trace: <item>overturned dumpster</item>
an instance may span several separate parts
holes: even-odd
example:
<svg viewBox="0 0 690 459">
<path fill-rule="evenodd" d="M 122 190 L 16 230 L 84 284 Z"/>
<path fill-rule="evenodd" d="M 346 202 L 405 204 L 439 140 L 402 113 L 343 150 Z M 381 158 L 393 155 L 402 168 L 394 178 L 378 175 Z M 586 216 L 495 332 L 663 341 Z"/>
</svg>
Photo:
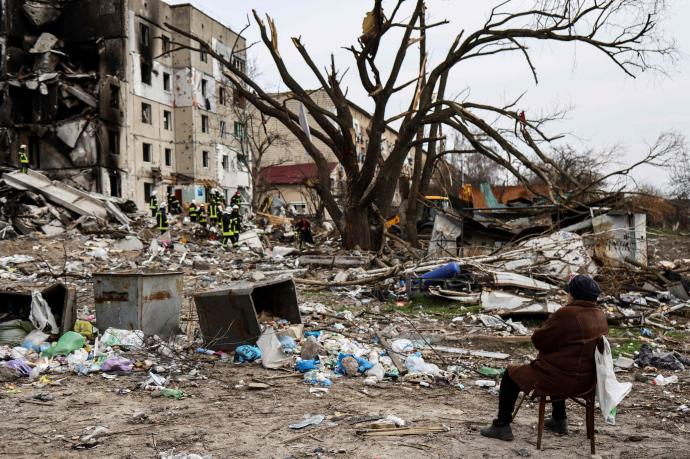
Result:
<svg viewBox="0 0 690 459">
<path fill-rule="evenodd" d="M 201 293 L 194 296 L 201 331 L 207 347 L 215 350 L 232 351 L 237 347 L 244 344 L 255 344 L 262 333 L 258 317 L 266 313 L 273 317 L 285 320 L 292 324 L 302 324 L 302 319 L 299 310 L 294 282 L 290 276 L 283 276 L 275 279 L 254 283 L 242 281 L 232 283 L 224 290 Z"/>
<path fill-rule="evenodd" d="M 154 335 L 167 338 L 176 334 L 179 328 L 179 318 L 183 292 L 183 272 L 149 273 L 129 273 L 94 273 L 94 295 L 97 324 L 101 330 L 112 328 L 131 330 L 142 330 L 147 336 Z"/>
<path fill-rule="evenodd" d="M 59 282 L 45 289 L 40 292 L 42 297 L 47 303 L 58 327 L 61 334 L 72 329 L 76 318 L 76 295 L 74 289 L 69 288 Z M 16 320 L 30 321 L 32 310 L 32 292 L 5 291 L 0 293 L 0 323 Z"/>
</svg>

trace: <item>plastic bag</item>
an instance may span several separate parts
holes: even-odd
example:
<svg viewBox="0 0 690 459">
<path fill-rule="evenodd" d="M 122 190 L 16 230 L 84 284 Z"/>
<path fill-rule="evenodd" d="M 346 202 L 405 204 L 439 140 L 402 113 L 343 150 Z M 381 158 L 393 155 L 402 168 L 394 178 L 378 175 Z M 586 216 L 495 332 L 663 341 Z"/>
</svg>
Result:
<svg viewBox="0 0 690 459">
<path fill-rule="evenodd" d="M 138 330 L 131 331 L 122 329 L 108 328 L 104 333 L 101 339 L 101 344 L 107 347 L 117 346 L 132 347 L 143 347 L 144 334 L 142 331 Z"/>
<path fill-rule="evenodd" d="M 85 320 L 76 320 L 74 326 L 72 330 L 84 336 L 88 339 L 93 339 L 94 335 L 98 330 L 89 322 Z"/>
<path fill-rule="evenodd" d="M 275 369 L 279 368 L 287 364 L 291 361 L 291 357 L 284 353 L 282 346 L 272 327 L 267 327 L 261 336 L 257 341 L 257 345 L 261 352 L 262 365 L 264 368 Z"/>
<path fill-rule="evenodd" d="M 81 335 L 72 331 L 67 331 L 58 341 L 56 345 L 46 350 L 42 354 L 43 356 L 52 357 L 59 355 L 67 356 L 75 350 L 83 348 L 85 344 L 85 338 Z"/>
<path fill-rule="evenodd" d="M 440 368 L 434 364 L 426 363 L 420 353 L 416 353 L 409 356 L 405 361 L 405 366 L 409 371 L 411 373 L 420 373 L 432 376 L 440 376 L 441 372 Z"/>
<path fill-rule="evenodd" d="M 49 305 L 38 291 L 33 291 L 32 296 L 31 310 L 30 312 L 29 319 L 38 330 L 44 331 L 48 325 L 50 327 L 50 334 L 56 335 L 60 332 Z"/>
<path fill-rule="evenodd" d="M 41 352 L 41 347 L 45 342 L 48 339 L 49 335 L 45 333 L 40 330 L 34 330 L 27 335 L 24 339 L 22 343 L 22 347 L 37 352 Z"/>
<path fill-rule="evenodd" d="M 602 337 L 604 344 L 604 352 L 599 352 L 598 347 L 595 351 L 595 357 L 597 377 L 596 395 L 603 415 L 607 424 L 615 425 L 615 420 L 617 407 L 630 392 L 632 388 L 632 383 L 619 383 L 616 378 L 614 371 L 610 344 L 606 338 Z"/>
<path fill-rule="evenodd" d="M 29 333 L 33 330 L 33 326 L 30 322 L 17 319 L 0 323 L 0 345 L 8 344 L 12 345 L 21 343 Z"/>
<path fill-rule="evenodd" d="M 316 369 L 318 365 L 318 360 L 298 360 L 295 365 L 295 369 L 301 373 L 306 373 L 308 372 Z"/>
<path fill-rule="evenodd" d="M 391 343 L 392 351 L 399 354 L 404 353 L 409 353 L 414 351 L 414 345 L 411 340 L 407 339 L 397 339 Z"/>
<path fill-rule="evenodd" d="M 234 362 L 239 363 L 252 362 L 262 357 L 262 353 L 260 349 L 256 346 L 248 345 L 243 345 L 237 347 L 235 351 Z"/>
</svg>

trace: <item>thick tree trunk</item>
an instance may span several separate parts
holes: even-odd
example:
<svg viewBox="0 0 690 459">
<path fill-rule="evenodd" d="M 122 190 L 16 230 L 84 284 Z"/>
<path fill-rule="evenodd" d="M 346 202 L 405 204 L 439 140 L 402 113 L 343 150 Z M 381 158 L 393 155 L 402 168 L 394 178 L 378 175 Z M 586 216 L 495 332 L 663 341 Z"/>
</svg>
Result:
<svg viewBox="0 0 690 459">
<path fill-rule="evenodd" d="M 364 250 L 378 250 L 375 243 L 377 239 L 371 230 L 371 226 L 369 220 L 369 211 L 365 208 L 351 206 L 347 206 L 344 212 L 344 220 L 345 234 L 342 235 L 343 243 L 346 249 L 352 250 L 358 247 Z"/>
</svg>

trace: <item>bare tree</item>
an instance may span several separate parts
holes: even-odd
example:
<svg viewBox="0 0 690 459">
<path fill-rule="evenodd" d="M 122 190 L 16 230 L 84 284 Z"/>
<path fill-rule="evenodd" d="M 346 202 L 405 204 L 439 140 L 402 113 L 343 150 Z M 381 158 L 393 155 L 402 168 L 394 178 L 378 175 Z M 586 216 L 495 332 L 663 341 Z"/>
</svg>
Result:
<svg viewBox="0 0 690 459">
<path fill-rule="evenodd" d="M 670 165 L 671 175 L 670 173 L 671 193 L 674 198 L 686 200 L 690 199 L 690 153 L 687 148 L 683 148 L 682 152 L 678 154 L 674 161 Z"/>
<path fill-rule="evenodd" d="M 473 149 L 507 170 L 530 188 L 523 171 L 528 169 L 550 187 L 549 199 L 555 202 L 561 193 L 535 159 L 551 164 L 543 148 L 558 137 L 546 134 L 544 125 L 550 118 L 525 118 L 516 108 L 518 102 L 500 107 L 481 102 L 445 99 L 443 83 L 457 64 L 506 53 L 521 53 L 538 83 L 537 71 L 530 54 L 529 43 L 537 41 L 577 43 L 596 49 L 605 55 L 626 74 L 631 75 L 655 67 L 654 56 L 669 56 L 674 51 L 657 30 L 657 22 L 664 9 L 664 0 L 536 0 L 525 9 L 525 3 L 508 0 L 495 7 L 482 27 L 470 33 L 459 31 L 440 62 L 432 63 L 425 46 L 418 46 L 419 74 L 403 75 L 404 62 L 430 29 L 446 25 L 448 21 L 427 22 L 425 0 L 396 1 L 388 16 L 384 13 L 382 0 L 373 0 L 373 9 L 368 13 L 363 33 L 357 44 L 350 47 L 361 86 L 368 93 L 374 108 L 368 130 L 369 142 L 362 165 L 358 161 L 353 133 L 353 118 L 342 82 L 344 73 L 337 70 L 334 57 L 325 71 L 314 61 L 299 36 L 291 39 L 293 44 L 328 96 L 335 110 L 320 106 L 312 96 L 292 75 L 281 55 L 278 30 L 272 18 L 262 19 L 257 12 L 253 14 L 263 43 L 269 52 L 282 80 L 297 101 L 308 111 L 315 123 L 310 135 L 301 127 L 299 113 L 291 110 L 280 100 L 266 91 L 242 69 L 235 68 L 207 42 L 196 35 L 166 24 L 170 29 L 198 46 L 192 48 L 206 52 L 225 66 L 225 72 L 248 102 L 264 115 L 276 118 L 299 140 L 320 171 L 316 189 L 348 248 L 377 249 L 383 234 L 380 216 L 386 214 L 390 208 L 402 167 L 414 147 L 440 141 L 442 137 L 432 127 L 445 125 L 459 132 Z M 348 185 L 345 199 L 339 204 L 329 187 L 327 155 L 316 146 L 312 138 L 320 140 L 343 167 Z M 398 139 L 387 157 L 382 157 L 381 144 L 386 127 L 399 121 Z M 398 114 L 390 114 L 390 99 L 409 88 L 414 90 L 406 110 Z M 378 56 L 383 48 L 393 52 L 393 63 L 384 69 Z M 506 122 L 519 124 L 520 129 L 501 128 Z M 419 180 L 419 190 L 424 188 L 423 180 Z M 385 37 L 386 47 L 380 46 Z M 558 171 L 567 177 L 567 171 Z"/>
<path fill-rule="evenodd" d="M 235 118 L 241 127 L 241 131 L 235 134 L 239 143 L 241 151 L 240 160 L 251 173 L 252 199 L 252 208 L 257 209 L 268 188 L 264 180 L 263 173 L 266 166 L 264 159 L 267 152 L 274 147 L 287 146 L 289 142 L 286 135 L 279 130 L 270 125 L 268 117 L 252 107 L 240 102 L 233 107 Z"/>
</svg>

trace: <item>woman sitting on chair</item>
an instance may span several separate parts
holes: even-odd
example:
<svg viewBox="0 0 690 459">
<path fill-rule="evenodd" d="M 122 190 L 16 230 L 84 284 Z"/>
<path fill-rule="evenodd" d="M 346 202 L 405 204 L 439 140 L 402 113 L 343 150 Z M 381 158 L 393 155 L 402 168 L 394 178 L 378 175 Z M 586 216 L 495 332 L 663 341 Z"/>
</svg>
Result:
<svg viewBox="0 0 690 459">
<path fill-rule="evenodd" d="M 509 367 L 502 379 L 500 387 L 498 415 L 491 425 L 481 430 L 481 435 L 506 441 L 514 440 L 511 425 L 514 408 L 520 391 L 526 394 L 534 390 L 544 394 L 568 397 L 582 394 L 593 388 L 596 381 L 596 372 L 594 354 L 599 338 L 609 332 L 605 313 L 598 307 L 596 302 L 601 291 L 596 282 L 588 276 L 578 275 L 569 280 L 568 289 L 571 301 L 549 317 L 542 327 L 534 331 L 531 339 L 538 352 L 537 359 L 526 365 Z M 567 422 L 565 400 L 553 402 L 552 417 L 545 420 L 544 425 L 547 429 L 562 434 L 567 434 Z"/>
</svg>

